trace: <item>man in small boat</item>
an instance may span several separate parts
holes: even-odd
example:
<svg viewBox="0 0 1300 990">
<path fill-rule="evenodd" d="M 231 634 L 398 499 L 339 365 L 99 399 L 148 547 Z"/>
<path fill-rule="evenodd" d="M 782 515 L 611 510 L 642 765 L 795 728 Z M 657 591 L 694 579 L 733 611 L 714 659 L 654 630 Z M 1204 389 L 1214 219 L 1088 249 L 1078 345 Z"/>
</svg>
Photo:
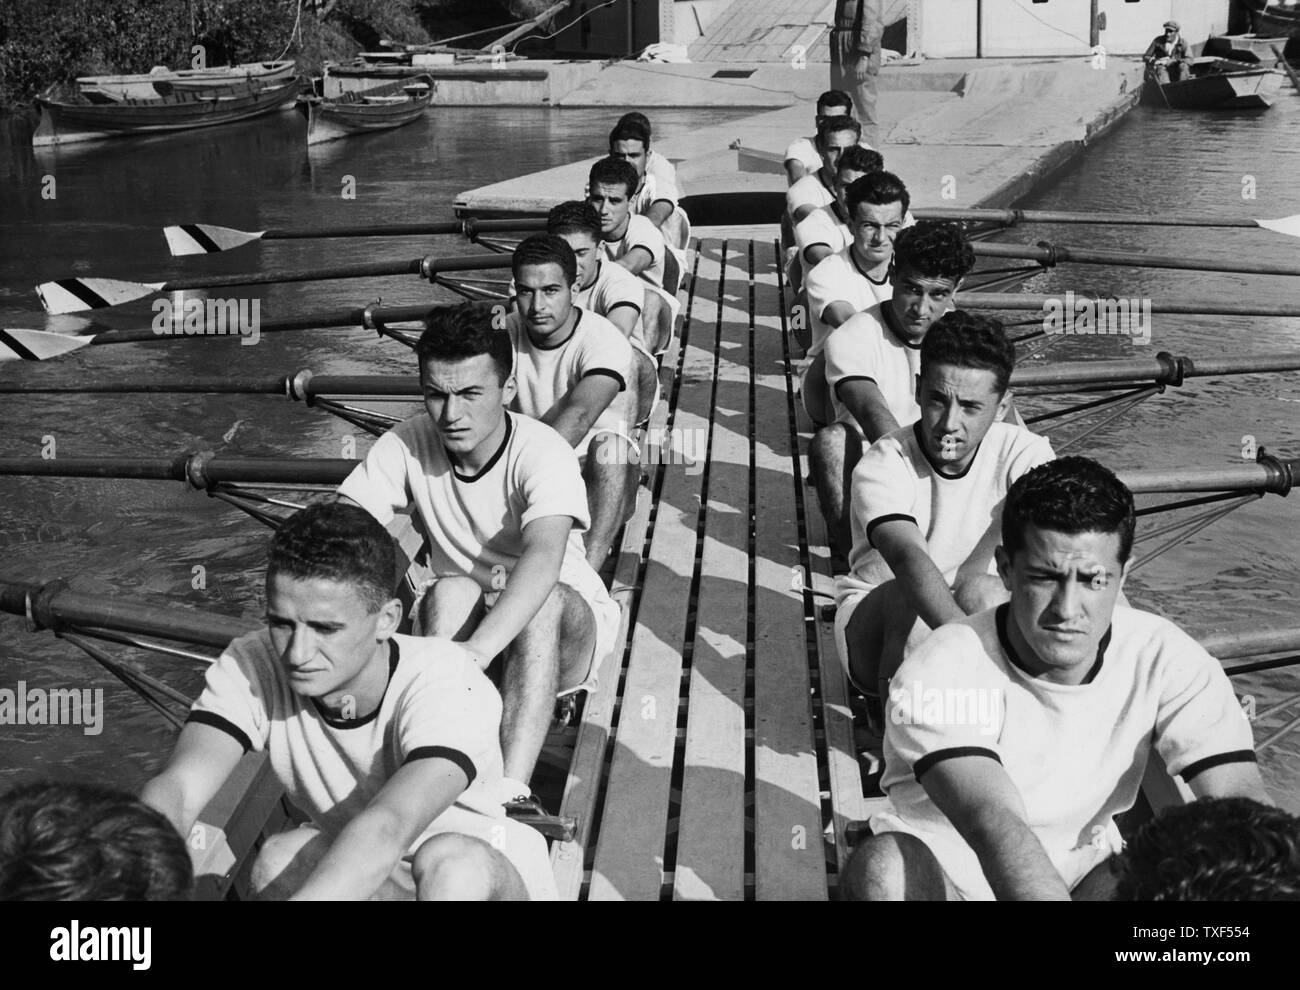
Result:
<svg viewBox="0 0 1300 990">
<path fill-rule="evenodd" d="M 589 173 L 588 200 L 597 211 L 602 224 L 602 246 L 607 258 L 643 279 L 651 288 L 646 290 L 642 324 L 647 327 L 668 327 L 668 335 L 655 342 L 646 341 L 655 355 L 667 347 L 676 315 L 675 280 L 666 286 L 665 278 L 669 255 L 663 236 L 650 219 L 632 211 L 632 196 L 639 181 L 635 168 L 621 159 L 610 157 L 594 163 Z M 667 319 L 660 312 L 665 306 L 669 309 Z"/>
<path fill-rule="evenodd" d="M 636 377 L 638 404 L 636 421 L 639 425 L 648 418 L 657 399 L 658 385 L 657 363 L 652 355 L 651 346 L 658 347 L 661 335 L 671 328 L 655 328 L 648 334 L 642 320 L 646 284 L 621 266 L 607 260 L 601 247 L 601 222 L 595 208 L 586 201 L 569 201 L 553 208 L 548 212 L 547 232 L 564 240 L 573 251 L 577 265 L 578 281 L 573 293 L 573 305 L 606 318 L 621 330 L 632 346 Z M 666 308 L 661 315 L 668 316 Z"/>
<path fill-rule="evenodd" d="M 859 143 L 861 128 L 857 121 L 849 117 L 838 115 L 820 120 L 815 145 L 821 164 L 818 169 L 805 175 L 786 190 L 786 212 L 792 224 L 796 225 L 813 211 L 828 206 L 834 202 L 834 179 L 839 160 L 844 150 Z"/>
<path fill-rule="evenodd" d="M 35 781 L 21 784 L 0 796 L 0 901 L 182 901 L 191 899 L 195 876 L 188 846 L 167 818 L 129 793 L 112 788 L 76 782 Z"/>
<path fill-rule="evenodd" d="M 801 389 L 805 407 L 816 426 L 826 425 L 833 416 L 825 375 L 824 345 L 831 332 L 850 317 L 891 296 L 888 277 L 893 259 L 895 238 L 906 223 L 910 198 L 904 183 L 895 174 L 879 170 L 859 178 L 845 188 L 845 201 L 853 240 L 806 272 L 804 287 L 811 341 L 808 353 L 812 359 L 804 374 Z"/>
<path fill-rule="evenodd" d="M 686 215 L 679 205 L 680 193 L 676 180 L 676 171 L 671 162 L 651 150 L 651 126 L 643 114 L 630 113 L 624 115 L 610 132 L 608 144 L 609 156 L 630 163 L 638 174 L 638 184 L 632 194 L 632 208 L 635 213 L 647 217 L 660 231 L 669 247 L 680 251 L 686 247 L 688 224 Z"/>
<path fill-rule="evenodd" d="M 1300 819 L 1281 809 L 1245 797 L 1208 798 L 1166 808 L 1140 828 L 1111 863 L 1117 878 L 1114 901 L 1300 901 Z"/>
<path fill-rule="evenodd" d="M 639 473 L 639 449 L 632 437 L 639 407 L 632 346 L 619 328 L 596 312 L 573 305 L 573 294 L 579 279 L 575 255 L 563 238 L 539 233 L 525 239 L 514 252 L 515 309 L 505 321 L 514 349 L 515 395 L 508 407 L 551 426 L 576 450 L 586 488 L 591 521 L 586 540 L 586 561 L 597 570 L 604 564 L 620 526 L 629 515 Z"/>
<path fill-rule="evenodd" d="M 792 142 L 785 150 L 783 163 L 787 176 L 787 185 L 791 186 L 806 175 L 814 173 L 822 167 L 822 160 L 816 146 L 816 134 L 809 137 L 801 137 Z M 823 119 L 834 116 L 852 117 L 852 98 L 844 91 L 832 89 L 824 92 L 819 96 L 816 104 L 814 126 L 819 127 Z"/>
<path fill-rule="evenodd" d="M 286 521 L 271 540 L 266 578 L 267 628 L 236 638 L 211 667 L 167 766 L 143 788 L 143 800 L 165 814 L 181 835 L 191 837 L 197 818 L 247 752 L 268 752 L 277 779 L 310 822 L 269 839 L 258 854 L 251 883 L 265 899 L 515 899 L 555 897 L 554 883 L 541 834 L 507 818 L 501 804 L 500 697 L 466 648 L 447 639 L 424 639 L 397 634 L 403 606 L 394 595 L 396 546 L 381 524 L 357 506 L 334 500 L 309 505 Z"/>
<path fill-rule="evenodd" d="M 893 245 L 893 267 L 886 285 L 876 290 L 880 299 L 848 317 L 825 338 L 822 359 L 833 421 L 816 432 L 809 450 L 809 464 L 828 531 L 832 555 L 842 555 L 852 546 L 848 506 L 852 475 L 864 449 L 884 435 L 919 419 L 917 384 L 922 344 L 933 323 L 951 308 L 962 280 L 974 265 L 975 256 L 957 224 L 924 221 L 899 233 Z M 888 224 L 897 218 L 897 202 L 882 206 L 869 203 L 859 207 L 859 218 L 872 224 L 870 238 L 884 241 L 893 237 Z M 890 182 L 865 182 L 856 191 L 878 200 L 892 195 Z"/>
<path fill-rule="evenodd" d="M 550 725 L 557 692 L 574 690 L 594 680 L 596 666 L 611 651 L 621 612 L 586 559 L 581 533 L 589 526 L 587 493 L 573 447 L 549 425 L 507 410 L 517 391 L 512 342 L 491 309 L 467 304 L 432 308 L 416 350 L 426 413 L 402 422 L 377 440 L 365 459 L 338 491 L 367 510 L 386 526 L 398 513 L 412 512 L 426 547 L 420 564 L 428 575 L 417 590 L 412 616 L 417 632 L 460 641 L 483 669 L 498 661 L 504 704 L 500 731 L 506 779 L 502 800 L 523 797 Z"/>
<path fill-rule="evenodd" d="M 855 849 L 840 879 L 847 899 L 1110 900 L 1115 884 L 1107 860 L 1123 846 L 1114 818 L 1132 807 L 1153 749 L 1198 798 L 1244 797 L 1270 804 L 1255 762 L 1251 729 L 1220 663 L 1167 619 L 1123 605 L 1120 596 L 1129 565 L 1135 516 L 1131 493 L 1111 472 L 1088 458 L 1068 457 L 1030 470 L 1011 486 L 1001 518 L 997 565 L 1010 602 L 942 625 L 910 654 L 890 683 L 883 785 L 889 804 L 869 821 L 873 835 Z"/>
<path fill-rule="evenodd" d="M 1185 41 L 1181 38 L 1179 23 L 1171 20 L 1164 23 L 1164 32 L 1152 40 L 1143 56 L 1149 72 L 1162 84 L 1179 81 L 1187 77 L 1190 63 L 1190 59 Z"/>
<path fill-rule="evenodd" d="M 848 572 L 836 578 L 835 646 L 855 686 L 868 697 L 880 698 L 907 650 L 916 646 L 934 629 L 1004 601 L 1007 593 L 995 575 L 994 558 L 1002 502 L 1011 484 L 1025 472 L 1055 456 L 1047 439 L 1001 420 L 1013 402 L 1008 387 L 1014 364 L 1014 348 L 997 320 L 956 310 L 933 323 L 920 344 L 920 374 L 914 390 L 920 419 L 880 436 L 862 455 L 852 473 L 850 493 L 851 549 Z M 929 239 L 933 232 L 917 224 L 918 237 Z"/>
</svg>

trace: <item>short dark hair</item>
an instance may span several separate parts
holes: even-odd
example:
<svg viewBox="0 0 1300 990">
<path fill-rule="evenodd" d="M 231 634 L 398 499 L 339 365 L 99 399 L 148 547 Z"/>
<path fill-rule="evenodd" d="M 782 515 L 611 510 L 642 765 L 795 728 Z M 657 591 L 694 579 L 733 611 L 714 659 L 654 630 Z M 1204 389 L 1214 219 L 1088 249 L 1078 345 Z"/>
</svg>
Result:
<svg viewBox="0 0 1300 990">
<path fill-rule="evenodd" d="M 652 133 L 652 126 L 650 120 L 645 114 L 638 111 L 631 111 L 622 115 L 617 123 L 621 125 L 626 122 L 632 122 L 644 128 L 648 138 Z"/>
<path fill-rule="evenodd" d="M 926 334 L 921 345 L 921 375 L 934 365 L 941 365 L 990 371 L 994 374 L 996 391 L 1001 395 L 1006 393 L 1015 362 L 1015 346 L 1005 335 L 1002 323 L 995 318 L 954 309 L 944 314 L 935 321 Z"/>
<path fill-rule="evenodd" d="M 267 581 L 280 574 L 299 579 L 326 579 L 354 584 L 371 615 L 392 598 L 397 570 L 395 544 L 388 532 L 368 511 L 330 496 L 308 505 L 288 518 L 271 537 L 268 558 Z"/>
<path fill-rule="evenodd" d="M 569 286 L 577 281 L 577 265 L 576 258 L 570 246 L 560 237 L 551 233 L 538 233 L 525 238 L 516 248 L 512 256 L 512 272 L 517 280 L 522 267 L 549 264 L 555 264 L 560 267 Z"/>
<path fill-rule="evenodd" d="M 964 235 L 960 226 L 949 222 L 924 220 L 900 231 L 894 242 L 894 266 L 896 271 L 906 266 L 922 277 L 960 280 L 972 270 L 976 260 L 974 252 Z"/>
<path fill-rule="evenodd" d="M 590 189 L 597 185 L 625 185 L 628 197 L 637 189 L 639 177 L 634 166 L 621 158 L 607 157 L 594 163 L 589 173 L 588 188 Z"/>
<path fill-rule="evenodd" d="M 884 168 L 883 156 L 879 152 L 872 149 L 865 148 L 860 145 L 854 145 L 844 150 L 837 165 L 837 173 L 846 169 L 869 174 L 879 172 Z"/>
<path fill-rule="evenodd" d="M 845 202 L 849 217 L 853 218 L 856 208 L 861 204 L 883 205 L 895 202 L 899 202 L 905 215 L 910 205 L 910 196 L 905 185 L 897 175 L 882 169 L 870 172 L 853 181 L 845 190 Z M 844 157 L 855 148 L 845 150 Z M 840 163 L 842 169 L 844 160 L 842 156 Z M 899 237 L 906 232 L 901 230 Z"/>
<path fill-rule="evenodd" d="M 547 233 L 557 236 L 575 233 L 588 233 L 596 243 L 600 243 L 602 230 L 599 213 L 589 201 L 567 201 L 554 207 L 547 214 Z"/>
<path fill-rule="evenodd" d="M 608 145 L 612 152 L 615 141 L 634 140 L 641 142 L 645 150 L 649 150 L 651 134 L 648 121 L 644 124 L 625 115 L 609 132 Z"/>
<path fill-rule="evenodd" d="M 1135 523 L 1134 501 L 1131 492 L 1112 472 L 1094 460 L 1079 456 L 1068 456 L 1042 464 L 1027 472 L 1014 482 L 1006 497 L 1001 522 L 1001 541 L 1005 553 L 1011 558 L 1024 547 L 1024 531 L 1031 524 L 1040 529 L 1069 534 L 1092 532 L 1117 534 L 1119 538 L 1118 560 L 1122 564 L 1127 562 L 1131 553 Z"/>
<path fill-rule="evenodd" d="M 422 372 L 426 361 L 433 359 L 451 361 L 465 360 L 484 354 L 490 355 L 495 366 L 499 384 L 504 384 L 513 371 L 514 351 L 508 332 L 503 327 L 494 325 L 494 316 L 501 304 L 489 307 L 481 303 L 466 303 L 432 307 L 424 318 L 425 329 L 414 349 Z"/>
<path fill-rule="evenodd" d="M 1139 829 L 1120 854 L 1112 860 L 1111 868 L 1117 879 L 1114 901 L 1267 901 L 1300 900 L 1300 820 L 1283 810 L 1243 797 L 1199 799 L 1186 805 L 1169 807 Z"/>
<path fill-rule="evenodd" d="M 852 115 L 853 104 L 852 99 L 847 92 L 835 88 L 821 93 L 816 102 L 816 113 L 820 117 L 824 110 L 834 107 L 843 107 L 848 114 Z"/>
<path fill-rule="evenodd" d="M 39 781 L 16 786 L 0 798 L 0 901 L 188 901 L 193 895 L 194 873 L 186 843 L 164 815 L 124 791 L 92 784 Z"/>
<path fill-rule="evenodd" d="M 855 135 L 855 140 L 861 138 L 861 125 L 857 120 L 849 116 L 820 117 L 817 124 L 816 146 L 825 148 L 830 135 L 843 131 L 852 131 Z"/>
</svg>

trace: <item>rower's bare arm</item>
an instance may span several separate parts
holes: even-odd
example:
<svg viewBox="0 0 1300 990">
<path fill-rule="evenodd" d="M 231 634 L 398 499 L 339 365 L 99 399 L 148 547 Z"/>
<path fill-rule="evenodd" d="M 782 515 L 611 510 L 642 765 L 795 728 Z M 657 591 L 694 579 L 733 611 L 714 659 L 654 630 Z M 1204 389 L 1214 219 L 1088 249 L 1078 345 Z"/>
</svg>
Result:
<svg viewBox="0 0 1300 990">
<path fill-rule="evenodd" d="M 168 763 L 159 774 L 146 783 L 141 793 L 141 799 L 167 817 L 182 836 L 187 837 L 199 815 L 220 789 L 243 755 L 243 747 L 228 733 L 210 725 L 192 722 L 183 727 Z"/>
<path fill-rule="evenodd" d="M 948 584 L 929 556 L 925 540 L 915 522 L 903 518 L 881 522 L 872 531 L 872 542 L 892 570 L 899 587 L 919 617 L 932 629 L 965 618 L 965 613 L 956 603 Z"/>
<path fill-rule="evenodd" d="M 895 420 L 876 382 L 866 379 L 857 378 L 840 381 L 836 386 L 836 393 L 839 399 L 852 414 L 866 436 L 869 443 L 873 443 L 883 435 L 898 428 L 900 424 Z"/>
<path fill-rule="evenodd" d="M 522 531 L 523 550 L 496 603 L 487 613 L 475 631 L 463 645 L 484 668 L 515 639 L 536 614 L 557 583 L 570 532 L 574 522 L 573 516 L 544 516 L 530 521 Z"/>
<path fill-rule="evenodd" d="M 614 306 L 605 314 L 606 318 L 623 332 L 624 336 L 630 338 L 640 321 L 643 307 L 639 309 L 629 304 Z"/>
<path fill-rule="evenodd" d="M 1215 798 L 1238 797 L 1249 798 L 1271 806 L 1275 803 L 1265 788 L 1257 764 L 1253 762 L 1234 762 L 1208 768 L 1199 773 L 1188 782 L 1189 787 L 1197 798 Z"/>
<path fill-rule="evenodd" d="M 790 187 L 801 178 L 807 174 L 807 168 L 803 161 L 794 158 L 784 160 L 784 166 L 787 176 L 787 183 Z"/>
<path fill-rule="evenodd" d="M 616 262 L 634 275 L 639 275 L 653 264 L 654 260 L 651 251 L 640 245 L 635 245 L 623 256 Z"/>
<path fill-rule="evenodd" d="M 581 442 L 598 418 L 621 391 L 619 382 L 606 374 L 593 374 L 582 378 L 541 417 L 541 421 L 552 427 L 573 447 Z"/>
<path fill-rule="evenodd" d="M 821 319 L 830 328 L 838 327 L 859 311 L 850 303 L 843 300 L 835 300 L 826 305 L 822 310 Z"/>
<path fill-rule="evenodd" d="M 1069 891 L 1026 821 L 1026 812 L 1019 792 L 1001 764 L 988 756 L 974 755 L 944 759 L 927 770 L 919 781 L 929 796 L 977 854 L 986 879 L 999 900 L 1070 900 Z"/>
<path fill-rule="evenodd" d="M 675 210 L 675 205 L 669 200 L 660 199 L 654 201 L 647 209 L 644 215 L 657 227 L 661 228 L 666 221 L 672 216 Z"/>
<path fill-rule="evenodd" d="M 958 568 L 955 583 L 959 583 L 965 578 L 988 574 L 989 564 L 993 560 L 995 548 L 1001 544 L 1001 519 L 1004 500 L 994 508 L 991 522 L 978 542 L 966 559 Z"/>
<path fill-rule="evenodd" d="M 815 211 L 818 207 L 811 203 L 803 203 L 791 208 L 791 214 L 792 222 L 796 225 Z"/>
<path fill-rule="evenodd" d="M 810 270 L 833 253 L 829 245 L 821 242 L 807 246 L 804 250 L 803 255 L 804 263 L 806 270 Z"/>
<path fill-rule="evenodd" d="M 453 761 L 436 756 L 415 760 L 404 765 L 390 778 L 371 803 L 344 828 L 303 885 L 290 900 L 366 900 L 379 890 L 410 846 L 431 822 L 448 809 L 469 784 L 465 771 Z"/>
</svg>

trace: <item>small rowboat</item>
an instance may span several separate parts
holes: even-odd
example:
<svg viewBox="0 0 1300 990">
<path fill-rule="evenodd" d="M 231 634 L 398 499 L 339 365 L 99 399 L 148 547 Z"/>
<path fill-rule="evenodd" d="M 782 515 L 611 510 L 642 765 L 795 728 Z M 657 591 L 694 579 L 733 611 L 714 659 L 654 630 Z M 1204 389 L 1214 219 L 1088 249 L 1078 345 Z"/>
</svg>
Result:
<svg viewBox="0 0 1300 990">
<path fill-rule="evenodd" d="M 1273 37 L 1248 33 L 1237 35 L 1224 35 L 1211 38 L 1206 44 L 1201 55 L 1234 60 L 1246 63 L 1256 63 L 1271 64 L 1277 59 L 1272 46 L 1285 49 L 1290 39 L 1284 35 Z"/>
<path fill-rule="evenodd" d="M 1262 5 L 1251 11 L 1257 35 L 1266 36 L 1281 36 L 1300 37 L 1300 5 L 1291 3 L 1286 5 L 1280 4 Z"/>
<path fill-rule="evenodd" d="M 393 129 L 412 123 L 424 114 L 431 102 L 436 87 L 432 78 L 426 75 L 407 81 L 399 81 L 361 92 L 348 93 L 332 99 L 309 96 L 300 97 L 297 107 L 308 120 L 308 146 L 355 135 Z"/>
<path fill-rule="evenodd" d="M 131 100 L 153 100 L 180 91 L 210 90 L 238 86 L 257 80 L 264 87 L 273 87 L 294 78 L 297 63 L 293 60 L 267 61 L 201 69 L 173 70 L 157 67 L 147 74 L 78 77 L 76 82 L 80 92 L 95 102 Z"/>
<path fill-rule="evenodd" d="M 145 100 L 128 99 L 114 102 L 98 103 L 81 94 L 72 99 L 58 99 L 49 91 L 36 99 L 41 111 L 40 123 L 33 135 L 33 145 L 38 147 L 216 126 L 254 117 L 283 108 L 296 98 L 300 87 L 295 77 L 269 87 L 256 80 L 230 87 L 179 91 L 170 96 Z"/>
<path fill-rule="evenodd" d="M 1171 109 L 1202 110 L 1232 110 L 1267 109 L 1284 79 L 1278 71 L 1228 59 L 1200 58 L 1191 63 L 1191 77 L 1164 84 L 1149 74 L 1142 98 L 1145 103 L 1166 106 Z"/>
</svg>

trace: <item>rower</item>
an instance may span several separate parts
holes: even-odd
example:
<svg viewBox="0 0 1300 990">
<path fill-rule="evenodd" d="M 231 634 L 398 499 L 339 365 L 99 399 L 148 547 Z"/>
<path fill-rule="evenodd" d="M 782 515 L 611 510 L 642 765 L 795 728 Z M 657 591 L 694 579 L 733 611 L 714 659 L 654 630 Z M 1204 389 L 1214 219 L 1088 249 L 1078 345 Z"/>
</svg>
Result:
<svg viewBox="0 0 1300 990">
<path fill-rule="evenodd" d="M 816 147 L 816 133 L 812 136 L 798 138 L 785 149 L 783 164 L 787 175 L 787 185 L 791 186 L 806 175 L 814 173 L 823 166 L 821 157 Z M 845 91 L 832 89 L 824 92 L 818 97 L 815 110 L 815 127 L 819 127 L 823 119 L 835 116 L 852 117 L 852 99 Z"/>
<path fill-rule="evenodd" d="M 830 205 L 834 200 L 833 184 L 839 158 L 845 149 L 858 144 L 861 133 L 859 122 L 844 116 L 833 116 L 819 121 L 815 146 L 821 163 L 818 169 L 805 175 L 786 190 L 786 211 L 792 224 L 796 225 L 814 210 Z"/>
<path fill-rule="evenodd" d="M 285 521 L 271 541 L 266 579 L 267 627 L 235 639 L 211 667 L 167 766 L 145 786 L 142 797 L 192 841 L 197 818 L 248 751 L 265 753 L 289 799 L 310 821 L 265 841 L 252 871 L 252 885 L 265 899 L 498 899 L 555 898 L 555 887 L 541 834 L 507 818 L 500 801 L 502 761 L 498 735 L 502 701 L 467 649 L 446 639 L 420 639 L 396 633 L 403 607 L 393 593 L 396 547 L 380 523 L 355 505 L 333 500 L 310 505 Z"/>
<path fill-rule="evenodd" d="M 1148 74 L 1154 77 L 1156 81 L 1163 84 L 1179 81 L 1187 77 L 1190 64 L 1190 60 L 1185 41 L 1181 38 L 1179 22 L 1171 20 L 1164 22 L 1163 33 L 1152 40 L 1143 55 L 1143 60 L 1147 67 Z"/>
<path fill-rule="evenodd" d="M 642 320 L 646 284 L 621 266 L 607 260 L 601 249 L 601 225 L 599 216 L 591 204 L 583 201 L 570 201 L 551 208 L 547 220 L 547 232 L 564 240 L 573 251 L 577 265 L 578 281 L 573 293 L 573 305 L 607 319 L 621 330 L 633 348 L 638 402 L 635 422 L 639 425 L 648 419 L 657 400 L 659 387 L 657 365 L 651 350 L 660 347 L 661 335 L 670 331 L 671 327 L 653 327 L 648 334 Z M 660 312 L 665 319 L 669 314 L 665 307 Z"/>
<path fill-rule="evenodd" d="M 883 435 L 862 455 L 852 473 L 850 515 L 852 542 L 848 573 L 836 578 L 835 646 L 853 682 L 864 695 L 877 699 L 908 649 L 923 640 L 930 630 L 1005 600 L 1005 592 L 994 575 L 993 554 L 1002 499 L 1016 477 L 1054 456 L 1048 440 L 1021 427 L 998 421 L 1012 403 L 1008 385 L 1014 366 L 1014 348 L 997 320 L 956 310 L 935 322 L 922 341 L 916 395 L 920 419 Z"/>
<path fill-rule="evenodd" d="M 635 168 L 621 159 L 611 157 L 595 162 L 589 173 L 588 200 L 598 212 L 602 227 L 602 244 L 606 257 L 642 278 L 652 288 L 646 291 L 642 323 L 646 326 L 667 326 L 668 330 L 651 349 L 656 356 L 668 347 L 678 308 L 676 275 L 666 280 L 670 255 L 662 235 L 649 219 L 633 212 L 631 198 L 639 180 Z M 666 319 L 660 311 L 666 306 L 669 312 Z"/>
<path fill-rule="evenodd" d="M 871 836 L 856 848 L 841 875 L 841 888 L 849 899 L 1077 900 L 1110 899 L 1115 883 L 1108 860 L 1123 847 L 1115 817 L 1132 807 L 1153 749 L 1198 798 L 1248 798 L 1270 804 L 1256 764 L 1251 730 L 1220 663 L 1173 623 L 1118 601 L 1129 568 L 1135 518 L 1132 494 L 1111 472 L 1088 458 L 1069 457 L 1040 466 L 1019 477 L 1006 496 L 996 554 L 998 574 L 1011 595 L 1008 603 L 941 626 L 911 653 L 891 681 L 884 746 L 886 807 L 870 819 Z"/>
<path fill-rule="evenodd" d="M 846 206 L 851 219 L 852 243 L 824 259 L 805 276 L 811 362 L 805 372 L 801 386 L 804 405 L 815 426 L 824 425 L 834 417 L 825 380 L 824 343 L 832 331 L 850 317 L 891 296 L 888 275 L 893 258 L 894 239 L 905 224 L 911 199 L 904 183 L 893 173 L 879 171 L 860 178 L 845 189 Z"/>
<path fill-rule="evenodd" d="M 598 571 L 610 553 L 616 533 L 630 513 L 639 473 L 639 447 L 632 438 L 638 405 L 632 346 L 619 328 L 597 313 L 574 306 L 572 295 L 578 281 L 576 258 L 566 241 L 552 234 L 536 234 L 521 241 L 512 258 L 517 304 L 505 321 L 514 349 L 513 373 L 516 389 L 508 408 L 552 426 L 577 452 L 587 493 L 591 524 L 586 537 L 586 562 Z"/>
<path fill-rule="evenodd" d="M 647 217 L 660 231 L 669 247 L 678 251 L 685 249 L 689 235 L 689 220 L 679 204 L 680 194 L 676 179 L 676 167 L 650 148 L 651 130 L 648 119 L 641 114 L 625 114 L 610 132 L 608 144 L 609 156 L 630 163 L 638 174 L 638 184 L 632 195 L 632 208 L 635 213 Z M 652 169 L 651 154 L 655 159 Z"/>
<path fill-rule="evenodd" d="M 381 437 L 339 490 L 388 526 L 397 513 L 412 510 L 428 549 L 412 612 L 417 632 L 460 641 L 484 670 L 501 656 L 500 677 L 505 705 L 501 728 L 507 798 L 524 797 L 516 806 L 527 806 L 527 785 L 550 725 L 557 692 L 571 692 L 594 684 L 597 664 L 611 651 L 621 615 L 595 571 L 587 564 L 581 534 L 589 524 L 587 495 L 573 447 L 550 426 L 506 409 L 516 394 L 511 341 L 489 309 L 466 304 L 431 308 L 416 350 L 426 413 L 406 420 Z"/>
<path fill-rule="evenodd" d="M 862 176 L 883 170 L 883 157 L 876 151 L 855 146 L 844 150 L 838 162 L 833 183 L 833 198 L 832 202 L 808 214 L 794 229 L 798 263 L 803 270 L 810 270 L 827 257 L 847 247 L 853 238 L 849 226 L 850 220 L 845 195 L 846 188 Z"/>
</svg>

